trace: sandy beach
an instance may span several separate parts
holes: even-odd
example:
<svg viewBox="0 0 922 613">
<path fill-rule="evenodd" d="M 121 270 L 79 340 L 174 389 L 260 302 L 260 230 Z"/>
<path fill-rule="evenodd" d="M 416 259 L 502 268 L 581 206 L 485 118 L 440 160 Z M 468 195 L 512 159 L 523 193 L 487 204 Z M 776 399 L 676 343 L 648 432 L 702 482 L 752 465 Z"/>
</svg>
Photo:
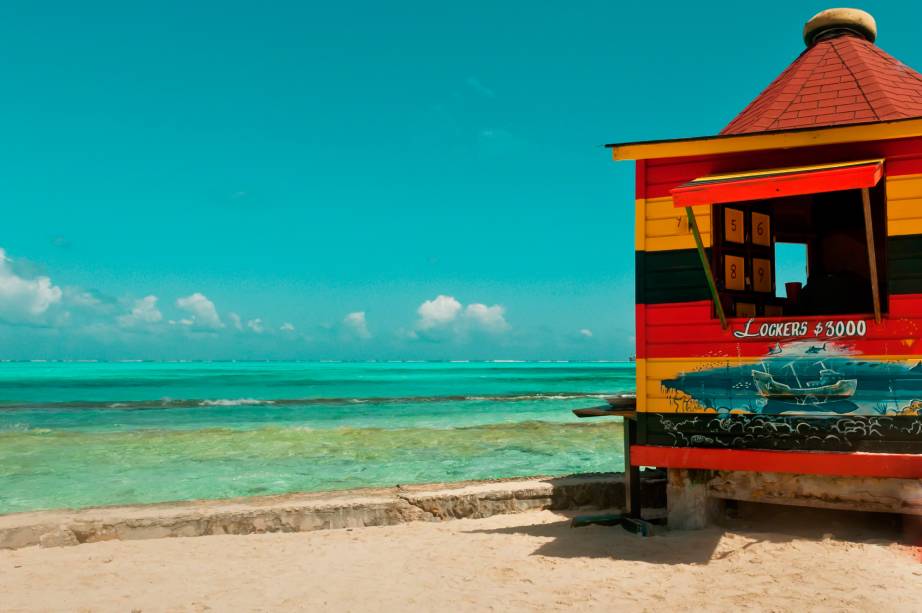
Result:
<svg viewBox="0 0 922 613">
<path fill-rule="evenodd" d="M 726 527 L 689 532 L 667 532 L 645 540 L 615 527 L 570 528 L 568 514 L 537 511 L 478 519 L 298 533 L 99 542 L 64 548 L 0 550 L 0 591 L 3 611 L 273 611 L 296 610 L 346 611 L 443 610 L 562 610 L 601 611 L 629 607 L 635 610 L 689 609 L 913 611 L 922 603 L 922 567 L 915 549 L 899 544 L 899 527 L 886 516 L 767 507 L 731 521 Z"/>
</svg>

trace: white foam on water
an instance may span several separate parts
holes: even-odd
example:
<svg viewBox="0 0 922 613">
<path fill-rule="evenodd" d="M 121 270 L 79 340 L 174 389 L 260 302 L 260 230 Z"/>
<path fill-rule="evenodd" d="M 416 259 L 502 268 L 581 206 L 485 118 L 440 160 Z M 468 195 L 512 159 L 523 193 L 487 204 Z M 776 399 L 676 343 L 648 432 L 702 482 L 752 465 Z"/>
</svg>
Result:
<svg viewBox="0 0 922 613">
<path fill-rule="evenodd" d="M 199 403 L 200 406 L 246 406 L 270 404 L 274 404 L 274 401 L 251 398 L 240 398 L 236 399 L 226 399 L 204 400 Z"/>
</svg>

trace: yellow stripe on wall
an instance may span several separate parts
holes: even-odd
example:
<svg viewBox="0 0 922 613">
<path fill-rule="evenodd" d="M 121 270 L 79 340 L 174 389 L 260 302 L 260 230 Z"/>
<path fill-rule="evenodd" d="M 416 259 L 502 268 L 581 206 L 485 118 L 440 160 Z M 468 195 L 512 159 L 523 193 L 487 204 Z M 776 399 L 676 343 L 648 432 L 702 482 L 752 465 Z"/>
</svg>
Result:
<svg viewBox="0 0 922 613">
<path fill-rule="evenodd" d="M 888 177 L 886 181 L 887 199 L 887 224 L 889 236 L 897 236 L 915 234 L 922 234 L 922 174 Z"/>
<path fill-rule="evenodd" d="M 645 201 L 642 199 L 635 199 L 635 250 L 642 251 L 646 250 L 645 241 L 645 209 L 644 205 Z"/>
<path fill-rule="evenodd" d="M 635 209 L 635 235 L 636 249 L 647 251 L 659 251 L 697 248 L 689 227 L 687 216 L 683 208 L 676 208 L 671 197 L 645 199 L 637 199 Z M 691 207 L 696 217 L 704 246 L 709 248 L 712 244 L 711 231 L 711 207 L 707 205 Z"/>
<path fill-rule="evenodd" d="M 636 407 L 638 411 L 646 411 L 647 395 L 647 376 L 646 359 L 638 358 L 635 363 L 636 369 L 636 383 L 637 405 Z"/>
<path fill-rule="evenodd" d="M 650 251 L 659 251 L 696 248 L 694 238 L 690 231 L 684 209 L 675 207 L 671 196 L 647 199 L 636 199 L 635 204 L 635 241 L 637 250 Z M 888 236 L 922 234 L 922 174 L 891 176 L 886 177 Z M 706 248 L 712 246 L 712 233 L 711 206 L 703 205 L 692 207 L 699 225 L 703 243 Z"/>
<path fill-rule="evenodd" d="M 682 412 L 686 410 L 696 411 L 704 409 L 714 409 L 717 407 L 700 407 L 686 394 L 665 389 L 662 384 L 663 380 L 674 379 L 683 374 L 716 368 L 746 365 L 757 366 L 762 360 L 758 358 L 740 357 L 728 357 L 717 359 L 687 358 L 650 358 L 638 360 L 637 375 L 638 398 L 637 405 L 638 411 L 651 412 Z M 870 361 L 904 363 L 911 366 L 920 360 L 920 355 L 884 356 L 861 355 L 861 359 Z"/>
<path fill-rule="evenodd" d="M 888 221 L 888 236 L 901 236 L 922 234 L 922 219 L 910 219 L 906 220 L 896 220 Z"/>
</svg>

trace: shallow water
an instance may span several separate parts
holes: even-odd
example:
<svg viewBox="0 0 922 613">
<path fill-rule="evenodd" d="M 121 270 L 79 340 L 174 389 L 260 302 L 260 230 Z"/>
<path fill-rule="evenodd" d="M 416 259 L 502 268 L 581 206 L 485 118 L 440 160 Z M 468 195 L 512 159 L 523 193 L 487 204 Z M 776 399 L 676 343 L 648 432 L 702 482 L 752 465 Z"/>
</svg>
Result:
<svg viewBox="0 0 922 613">
<path fill-rule="evenodd" d="M 596 404 L 602 396 L 634 388 L 633 364 L 594 363 L 0 363 L 0 513 L 50 508 L 224 497 L 439 481 L 613 470 L 622 462 L 620 423 L 613 421 L 580 422 L 569 409 Z"/>
</svg>

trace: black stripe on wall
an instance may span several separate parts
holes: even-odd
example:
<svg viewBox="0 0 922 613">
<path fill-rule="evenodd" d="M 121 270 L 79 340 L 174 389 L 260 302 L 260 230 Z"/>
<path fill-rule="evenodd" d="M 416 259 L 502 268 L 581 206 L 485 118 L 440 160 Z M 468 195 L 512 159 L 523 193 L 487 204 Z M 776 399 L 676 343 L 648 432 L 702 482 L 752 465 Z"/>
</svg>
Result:
<svg viewBox="0 0 922 613">
<path fill-rule="evenodd" d="M 715 414 L 693 413 L 638 413 L 638 444 L 674 447 L 694 447 L 728 449 L 746 449 L 896 453 L 922 453 L 922 416 L 775 416 L 751 414 L 719 416 Z"/>
<path fill-rule="evenodd" d="M 922 293 L 922 235 L 907 235 L 905 236 L 892 236 L 887 238 L 887 271 L 888 287 L 890 294 L 913 294 Z"/>
<path fill-rule="evenodd" d="M 710 293 L 698 253 L 696 249 L 657 251 L 650 252 L 644 251 L 636 251 L 636 303 L 641 304 L 672 303 L 710 299 Z"/>
</svg>

